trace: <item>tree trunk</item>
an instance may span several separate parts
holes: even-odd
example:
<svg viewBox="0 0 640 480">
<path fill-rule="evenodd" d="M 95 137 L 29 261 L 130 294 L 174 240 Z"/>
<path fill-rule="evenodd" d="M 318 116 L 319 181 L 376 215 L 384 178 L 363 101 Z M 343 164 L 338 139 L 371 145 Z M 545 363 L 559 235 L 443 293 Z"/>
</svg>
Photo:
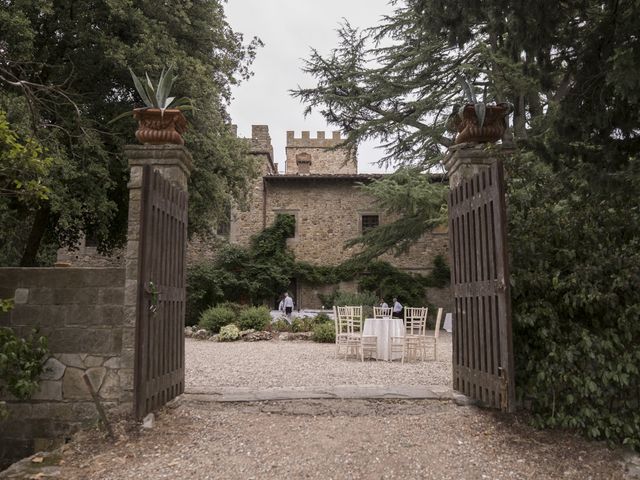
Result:
<svg viewBox="0 0 640 480">
<path fill-rule="evenodd" d="M 49 220 L 50 208 L 48 203 L 37 210 L 32 226 L 20 264 L 21 267 L 25 267 L 34 266 L 36 263 L 36 257 Z"/>
<path fill-rule="evenodd" d="M 516 139 L 522 139 L 526 138 L 526 124 L 525 101 L 525 96 L 526 95 L 522 94 L 517 97 L 515 106 L 514 115 L 514 135 Z"/>
</svg>

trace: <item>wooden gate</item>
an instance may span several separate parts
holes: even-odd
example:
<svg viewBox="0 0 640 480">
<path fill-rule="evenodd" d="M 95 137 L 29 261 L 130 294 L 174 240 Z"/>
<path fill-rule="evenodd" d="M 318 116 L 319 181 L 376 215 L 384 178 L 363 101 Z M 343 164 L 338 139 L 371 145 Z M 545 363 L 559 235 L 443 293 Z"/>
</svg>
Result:
<svg viewBox="0 0 640 480">
<path fill-rule="evenodd" d="M 184 328 L 185 306 L 185 259 L 187 236 L 187 214 L 188 198 L 187 193 L 173 186 L 157 172 L 147 165 L 143 170 L 141 197 L 138 291 L 138 313 L 136 327 L 136 352 L 134 374 L 135 413 L 139 419 L 184 391 Z"/>
<path fill-rule="evenodd" d="M 500 159 L 449 192 L 449 239 L 454 300 L 453 357 L 453 374 L 454 388 L 484 405 L 510 412 L 514 409 L 514 376 L 506 224 L 503 163 Z"/>
</svg>

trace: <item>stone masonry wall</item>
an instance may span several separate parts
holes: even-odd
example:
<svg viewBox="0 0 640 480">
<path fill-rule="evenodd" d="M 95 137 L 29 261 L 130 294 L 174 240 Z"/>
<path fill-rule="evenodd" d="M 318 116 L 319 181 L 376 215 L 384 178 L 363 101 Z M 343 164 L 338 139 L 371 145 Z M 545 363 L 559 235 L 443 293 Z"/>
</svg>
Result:
<svg viewBox="0 0 640 480">
<path fill-rule="evenodd" d="M 330 150 L 345 140 L 341 137 L 339 131 L 333 133 L 332 138 L 325 138 L 325 132 L 318 131 L 315 139 L 310 138 L 310 133 L 303 130 L 301 138 L 296 138 L 293 131 L 287 131 L 286 160 L 286 174 L 298 174 L 297 157 L 302 154 L 306 154 L 310 157 L 311 163 L 309 174 L 353 174 L 357 173 L 357 164 L 355 156 L 349 154 L 346 149 L 340 149 Z"/>
<path fill-rule="evenodd" d="M 125 326 L 123 321 L 124 269 L 118 268 L 0 268 L 0 298 L 15 298 L 15 308 L 8 313 L 0 315 L 0 326 L 9 326 L 20 335 L 26 336 L 36 327 L 47 337 L 51 356 L 47 361 L 40 388 L 29 402 L 20 402 L 10 398 L 6 399 L 10 417 L 0 424 L 0 463 L 57 445 L 74 429 L 97 418 L 96 408 L 81 375 L 87 373 L 106 410 L 132 411 L 134 353 L 133 349 L 123 349 L 123 342 L 133 344 L 134 328 Z"/>
<path fill-rule="evenodd" d="M 256 157 L 259 162 L 260 175 L 253 182 L 249 196 L 246 209 L 240 209 L 235 205 L 231 210 L 231 223 L 229 237 L 231 243 L 244 246 L 248 245 L 250 238 L 264 229 L 264 207 L 265 186 L 262 177 L 277 174 L 277 170 L 273 162 L 273 148 L 271 144 L 268 127 L 263 125 L 253 125 L 250 152 Z"/>
<path fill-rule="evenodd" d="M 392 220 L 374 207 L 373 199 L 360 191 L 353 180 L 341 179 L 318 179 L 302 177 L 288 180 L 276 178 L 266 180 L 268 190 L 266 210 L 267 225 L 272 224 L 278 213 L 287 213 L 296 216 L 296 236 L 288 241 L 289 246 L 293 251 L 297 259 L 316 265 L 338 265 L 358 252 L 358 247 L 343 248 L 346 241 L 359 236 L 361 229 L 361 215 L 366 214 L 376 214 L 380 216 L 380 224 L 388 223 Z M 440 254 L 447 258 L 448 242 L 446 231 L 440 233 L 430 233 L 426 235 L 401 256 L 385 255 L 381 258 L 395 266 L 409 272 L 426 275 L 432 270 L 434 256 Z M 298 289 L 297 306 L 301 308 L 317 308 L 321 306 L 316 293 L 330 293 L 336 286 L 314 286 L 301 284 Z M 430 292 L 429 300 L 438 306 L 450 308 L 446 300 L 449 296 L 447 289 L 443 294 L 434 289 Z M 339 286 L 344 290 L 356 290 L 355 283 Z"/>
</svg>

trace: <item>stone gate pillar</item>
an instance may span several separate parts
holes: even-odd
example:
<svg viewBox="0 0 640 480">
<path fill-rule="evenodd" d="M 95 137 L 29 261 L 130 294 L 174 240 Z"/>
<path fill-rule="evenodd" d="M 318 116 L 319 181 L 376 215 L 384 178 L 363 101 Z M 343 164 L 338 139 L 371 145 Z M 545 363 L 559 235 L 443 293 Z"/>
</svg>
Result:
<svg viewBox="0 0 640 480">
<path fill-rule="evenodd" d="M 443 162 L 449 178 L 449 186 L 452 189 L 458 186 L 465 180 L 485 169 L 495 162 L 497 158 L 513 153 L 515 149 L 510 145 L 499 145 L 483 143 L 462 143 L 449 148 Z"/>
<path fill-rule="evenodd" d="M 124 321 L 122 345 L 122 357 L 125 364 L 124 368 L 130 369 L 131 374 L 125 385 L 120 385 L 127 402 L 132 402 L 134 385 L 135 339 L 136 320 L 138 315 L 137 306 L 137 295 L 139 283 L 139 260 L 141 225 L 141 194 L 143 167 L 149 165 L 173 184 L 186 192 L 188 181 L 192 167 L 192 158 L 187 148 L 180 145 L 130 145 L 125 147 L 125 154 L 128 159 L 130 170 L 128 224 L 125 257 Z"/>
</svg>

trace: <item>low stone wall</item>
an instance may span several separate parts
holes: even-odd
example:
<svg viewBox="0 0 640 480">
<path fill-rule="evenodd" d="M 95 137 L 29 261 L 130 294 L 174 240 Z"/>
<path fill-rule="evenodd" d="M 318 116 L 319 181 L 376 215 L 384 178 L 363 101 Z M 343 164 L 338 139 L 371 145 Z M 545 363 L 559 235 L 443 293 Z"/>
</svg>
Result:
<svg viewBox="0 0 640 480">
<path fill-rule="evenodd" d="M 18 335 L 27 336 L 35 328 L 48 337 L 48 343 L 52 356 L 47 360 L 45 373 L 41 377 L 40 389 L 29 402 L 19 402 L 11 398 L 6 399 L 10 417 L 0 424 L 0 464 L 61 443 L 76 427 L 97 420 L 97 412 L 89 391 L 83 380 L 83 373 L 87 373 L 106 411 L 132 411 L 134 351 L 129 347 L 133 345 L 134 326 L 125 324 L 123 312 L 124 296 L 124 268 L 0 268 L 0 298 L 15 298 L 15 308 L 7 314 L 0 314 L 0 326 L 10 326 Z"/>
</svg>

